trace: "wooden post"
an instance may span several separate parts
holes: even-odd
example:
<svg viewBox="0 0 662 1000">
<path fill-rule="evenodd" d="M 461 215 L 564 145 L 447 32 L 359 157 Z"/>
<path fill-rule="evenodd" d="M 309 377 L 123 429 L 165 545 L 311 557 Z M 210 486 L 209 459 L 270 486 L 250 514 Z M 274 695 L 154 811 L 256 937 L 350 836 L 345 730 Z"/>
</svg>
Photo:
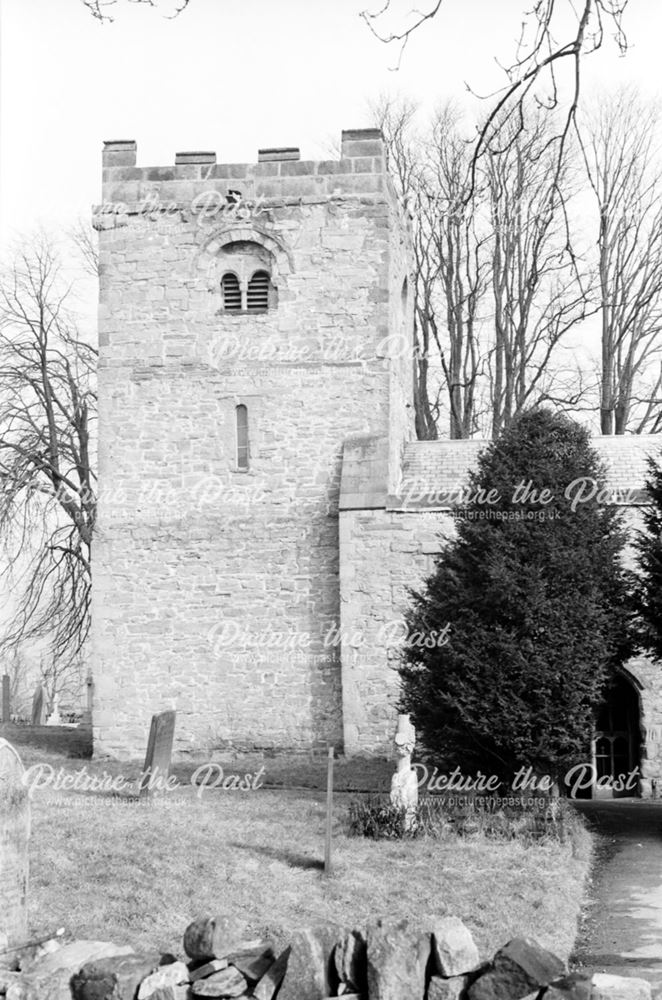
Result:
<svg viewBox="0 0 662 1000">
<path fill-rule="evenodd" d="M 326 822 L 324 871 L 326 877 L 332 875 L 332 863 L 331 859 L 332 845 L 333 803 L 333 780 L 334 758 L 334 750 L 333 746 L 329 746 L 328 751 L 327 786 L 327 799 Z"/>
</svg>

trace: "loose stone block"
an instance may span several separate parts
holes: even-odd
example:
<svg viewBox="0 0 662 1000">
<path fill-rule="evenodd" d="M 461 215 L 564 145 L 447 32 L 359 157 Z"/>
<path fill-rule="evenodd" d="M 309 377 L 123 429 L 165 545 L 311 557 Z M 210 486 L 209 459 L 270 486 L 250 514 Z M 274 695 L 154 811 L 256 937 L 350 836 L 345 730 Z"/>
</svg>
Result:
<svg viewBox="0 0 662 1000">
<path fill-rule="evenodd" d="M 228 963 L 238 969 L 249 981 L 256 982 L 261 979 L 274 962 L 276 957 L 271 943 L 266 943 L 256 948 L 233 952 L 227 956 Z"/>
<path fill-rule="evenodd" d="M 602 973 L 595 973 L 592 978 L 592 1000 L 651 1000 L 652 994 L 652 988 L 649 982 L 640 978 L 630 978 Z"/>
<path fill-rule="evenodd" d="M 226 959 L 215 959 L 192 970 L 189 968 L 189 978 L 191 982 L 204 978 L 216 972 L 221 971 L 227 967 L 229 963 Z"/>
<path fill-rule="evenodd" d="M 443 978 L 439 976 L 432 976 L 429 982 L 426 1000 L 459 1000 L 463 996 L 469 980 L 467 976 L 455 976 L 451 978 Z"/>
<path fill-rule="evenodd" d="M 343 936 L 334 951 L 334 960 L 336 972 L 339 981 L 350 985 L 360 992 L 367 992 L 368 985 L 367 972 L 367 947 L 365 933 L 360 930 L 353 930 Z"/>
<path fill-rule="evenodd" d="M 284 981 L 278 994 L 278 1000 L 317 1000 L 331 993 L 336 984 L 333 954 L 336 945 L 342 936 L 344 929 L 330 922 L 294 931 L 290 936 L 291 949 Z"/>
<path fill-rule="evenodd" d="M 590 974 L 578 973 L 572 973 L 551 983 L 545 994 L 545 1000 L 591 1000 L 592 992 L 592 980 Z"/>
<path fill-rule="evenodd" d="M 253 991 L 253 997 L 257 1000 L 271 1000 L 275 996 L 284 977 L 286 972 L 291 951 L 291 947 L 288 947 L 279 955 L 275 962 L 255 987 Z"/>
<path fill-rule="evenodd" d="M 468 995 L 471 1000 L 518 1000 L 547 985 L 564 974 L 566 970 L 563 962 L 556 955 L 541 947 L 534 939 L 524 938 L 515 938 L 497 952 L 486 972 L 469 988 Z"/>
<path fill-rule="evenodd" d="M 225 997 L 230 998 L 240 996 L 248 990 L 248 984 L 245 978 L 235 967 L 229 967 L 206 978 L 197 980 L 192 984 L 191 991 L 194 996 L 209 997 Z"/>
<path fill-rule="evenodd" d="M 247 926 L 244 921 L 223 916 L 211 918 L 205 918 L 192 922 L 187 928 L 184 935 L 184 949 L 189 957 L 193 959 L 223 959 L 231 952 L 241 950 L 243 943 L 245 946 L 247 935 Z"/>
<path fill-rule="evenodd" d="M 110 956 L 86 963 L 72 979 L 71 986 L 74 1000 L 134 1000 L 140 984 L 159 966 L 160 953 L 121 956 Z"/>
<path fill-rule="evenodd" d="M 432 933 L 432 953 L 436 971 L 441 977 L 456 977 L 472 971 L 479 965 L 480 959 L 478 951 L 470 931 L 459 918 L 452 916 L 447 917 L 437 917 L 430 925 Z"/>
<path fill-rule="evenodd" d="M 78 940 L 65 945 L 37 962 L 28 973 L 22 975 L 20 981 L 10 986 L 7 992 L 7 1000 L 71 1000 L 72 994 L 70 983 L 73 976 L 78 973 L 85 964 L 106 957 L 136 955 L 130 946 L 120 946 L 105 942 Z"/>
<path fill-rule="evenodd" d="M 137 1000 L 161 1000 L 155 995 L 160 990 L 189 983 L 190 975 L 188 968 L 183 962 L 177 961 L 167 965 L 163 965 L 154 972 L 146 977 L 140 984 Z"/>
<path fill-rule="evenodd" d="M 386 919 L 370 924 L 367 929 L 367 951 L 369 992 L 370 1000 L 400 1000 L 404 997 L 416 998 L 424 996 L 426 968 L 430 956 L 431 940 L 430 932 L 422 930 L 418 924 L 405 920 L 398 921 Z"/>
</svg>

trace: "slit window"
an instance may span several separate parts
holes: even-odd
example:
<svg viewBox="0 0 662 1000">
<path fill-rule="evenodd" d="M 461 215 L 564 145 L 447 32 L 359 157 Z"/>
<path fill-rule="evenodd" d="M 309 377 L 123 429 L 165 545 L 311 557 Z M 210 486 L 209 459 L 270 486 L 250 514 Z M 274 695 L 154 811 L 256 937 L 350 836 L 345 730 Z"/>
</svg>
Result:
<svg viewBox="0 0 662 1000">
<path fill-rule="evenodd" d="M 241 311 L 242 306 L 240 285 L 237 276 L 230 272 L 224 275 L 221 282 L 221 286 L 224 311 L 231 312 L 237 312 Z"/>
<path fill-rule="evenodd" d="M 250 312 L 256 312 L 267 311 L 269 304 L 269 275 L 266 271 L 260 270 L 253 275 L 248 284 L 247 297 L 247 310 Z"/>
<path fill-rule="evenodd" d="M 246 406 L 241 404 L 236 407 L 235 413 L 236 417 L 237 469 L 248 471 L 249 465 L 248 415 Z"/>
</svg>

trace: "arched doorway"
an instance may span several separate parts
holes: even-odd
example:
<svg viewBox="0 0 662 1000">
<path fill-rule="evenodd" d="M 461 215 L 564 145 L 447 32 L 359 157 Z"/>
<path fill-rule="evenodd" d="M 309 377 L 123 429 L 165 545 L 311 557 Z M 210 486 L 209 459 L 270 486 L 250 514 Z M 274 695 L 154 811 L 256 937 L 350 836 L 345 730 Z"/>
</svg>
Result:
<svg viewBox="0 0 662 1000">
<path fill-rule="evenodd" d="M 639 795 L 638 781 L 629 780 L 626 788 L 621 776 L 629 776 L 640 766 L 641 738 L 639 696 L 634 686 L 626 676 L 619 674 L 614 680 L 598 713 L 592 747 L 594 773 L 597 780 L 593 790 L 593 798 L 613 798 Z"/>
</svg>

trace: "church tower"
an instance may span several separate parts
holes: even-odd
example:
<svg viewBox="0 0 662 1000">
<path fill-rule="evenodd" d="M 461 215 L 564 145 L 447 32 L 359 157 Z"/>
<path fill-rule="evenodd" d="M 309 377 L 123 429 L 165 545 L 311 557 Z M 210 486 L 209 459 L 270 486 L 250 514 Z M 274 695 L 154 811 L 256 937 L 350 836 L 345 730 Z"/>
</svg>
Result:
<svg viewBox="0 0 662 1000">
<path fill-rule="evenodd" d="M 301 161 L 298 148 L 262 149 L 254 164 L 218 164 L 213 153 L 179 153 L 173 167 L 137 167 L 135 142 L 106 142 L 103 157 L 103 202 L 94 213 L 100 240 L 100 503 L 94 555 L 93 636 L 95 678 L 94 731 L 96 752 L 131 757 L 143 752 L 153 712 L 177 709 L 176 750 L 204 751 L 212 747 L 307 749 L 343 743 L 339 576 L 338 497 L 344 443 L 360 434 L 389 437 L 386 475 L 395 483 L 404 442 L 412 435 L 410 256 L 407 222 L 386 178 L 383 140 L 378 130 L 344 131 L 339 161 Z"/>
</svg>

